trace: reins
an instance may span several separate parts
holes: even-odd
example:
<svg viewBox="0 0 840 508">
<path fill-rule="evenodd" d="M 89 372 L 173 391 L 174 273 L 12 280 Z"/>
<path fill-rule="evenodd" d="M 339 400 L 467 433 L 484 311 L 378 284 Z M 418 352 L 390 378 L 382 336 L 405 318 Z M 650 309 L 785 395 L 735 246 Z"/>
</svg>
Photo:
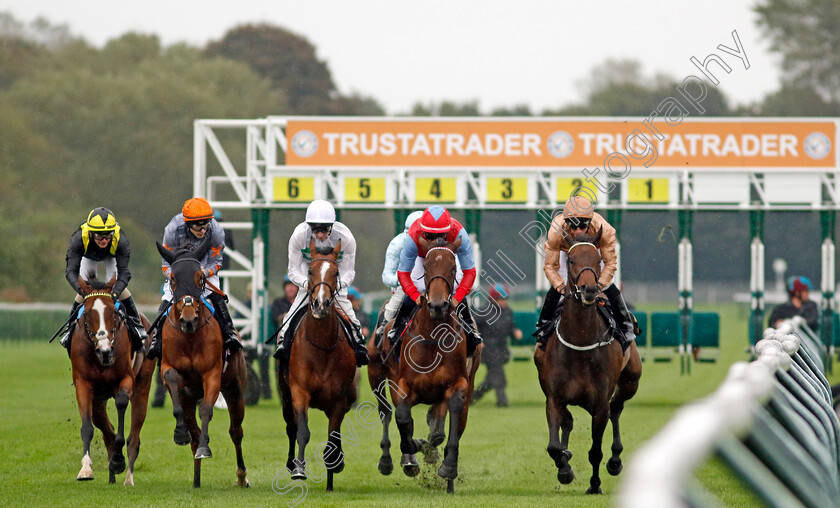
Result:
<svg viewBox="0 0 840 508">
<path fill-rule="evenodd" d="M 108 331 L 109 346 L 113 347 L 115 341 L 115 337 L 123 321 L 122 317 L 118 311 L 117 311 L 119 303 L 117 302 L 114 307 L 114 325 L 112 329 Z M 95 333 L 91 333 L 86 320 L 82 318 L 89 312 L 82 306 L 78 315 L 78 320 L 82 321 L 85 334 L 89 340 L 93 343 L 96 349 L 100 349 L 99 341 L 95 339 Z M 85 301 L 91 298 L 98 297 L 104 297 L 111 298 L 111 293 L 106 291 L 94 291 L 84 296 Z"/>
</svg>

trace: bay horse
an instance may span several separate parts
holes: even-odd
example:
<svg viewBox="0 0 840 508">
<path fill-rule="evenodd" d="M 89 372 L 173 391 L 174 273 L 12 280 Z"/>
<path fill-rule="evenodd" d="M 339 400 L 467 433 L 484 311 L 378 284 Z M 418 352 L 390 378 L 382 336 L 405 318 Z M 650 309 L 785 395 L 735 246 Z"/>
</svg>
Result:
<svg viewBox="0 0 840 508">
<path fill-rule="evenodd" d="M 278 359 L 277 376 L 289 446 L 286 466 L 294 480 L 306 480 L 305 450 L 310 438 L 308 408 L 315 408 L 324 412 L 328 419 L 328 444 L 324 452 L 323 463 L 327 470 L 327 491 L 333 491 L 333 475 L 344 470 L 344 457 L 341 440 L 341 424 L 359 395 L 355 378 L 357 373 L 355 354 L 347 339 L 345 332 L 339 320 L 339 310 L 334 301 L 339 291 L 339 272 L 337 259 L 341 249 L 341 241 L 328 253 L 319 252 L 313 239 L 309 247 L 312 258 L 309 265 L 307 291 L 308 308 L 295 334 L 290 353 L 288 371 L 281 369 Z M 299 449 L 295 459 L 295 443 Z"/>
<path fill-rule="evenodd" d="M 625 402 L 635 395 L 641 375 L 641 360 L 634 340 L 624 353 L 620 344 L 612 339 L 611 332 L 597 309 L 601 256 L 597 248 L 602 232 L 601 228 L 594 236 L 579 236 L 573 240 L 568 252 L 567 263 L 568 283 L 565 290 L 566 297 L 559 324 L 549 338 L 544 352 L 538 347 L 534 355 L 541 387 L 546 396 L 546 411 L 549 433 L 548 453 L 558 469 L 557 478 L 561 484 L 570 484 L 575 476 L 569 463 L 572 453 L 568 448 L 569 436 L 573 427 L 573 418 L 566 406 L 574 405 L 585 409 L 592 417 L 592 445 L 589 451 L 589 461 L 592 467 L 592 474 L 587 494 L 602 494 L 599 470 L 603 456 L 602 441 L 608 418 L 613 430 L 612 455 L 605 466 L 612 476 L 619 475 L 623 467 L 620 457 L 623 447 L 620 437 L 619 420 Z M 562 429 L 562 437 L 558 440 L 558 429 Z"/>
<path fill-rule="evenodd" d="M 202 296 L 207 281 L 200 262 L 211 246 L 210 238 L 206 237 L 195 249 L 183 249 L 173 252 L 156 242 L 159 253 L 171 266 L 170 284 L 174 299 L 161 330 L 162 352 L 160 369 L 162 378 L 172 400 L 175 420 L 174 440 L 177 445 L 191 444 L 194 461 L 193 488 L 200 488 L 201 460 L 213 457 L 209 445 L 209 424 L 213 415 L 214 405 L 221 391 L 227 404 L 230 419 L 229 434 L 235 446 L 237 465 L 236 474 L 238 487 L 249 487 L 241 446 L 243 435 L 242 422 L 244 418 L 244 395 L 247 382 L 246 364 L 241 350 L 229 356 L 227 366 L 223 369 L 223 341 L 221 329 L 211 310 L 211 305 Z M 199 429 L 195 415 L 197 404 L 201 425 Z"/>
<path fill-rule="evenodd" d="M 450 304 L 450 298 L 455 289 L 456 255 L 461 239 L 449 244 L 443 238 L 431 243 L 421 236 L 419 240 L 422 249 L 427 252 L 424 261 L 426 291 L 418 308 L 406 331 L 397 362 L 388 341 L 384 340 L 379 352 L 374 344 L 369 344 L 370 357 L 369 378 L 383 416 L 383 438 L 381 445 L 383 452 L 379 465 L 381 474 L 389 474 L 392 467 L 389 448 L 388 429 L 390 410 L 384 397 L 384 373 L 394 406 L 394 415 L 400 435 L 401 467 L 407 476 L 416 476 L 420 470 L 416 457 L 418 450 L 426 456 L 426 462 L 436 463 L 438 459 L 437 448 L 447 437 L 444 431 L 447 411 L 449 415 L 449 430 L 442 463 L 437 474 L 447 480 L 447 492 L 454 493 L 454 480 L 458 474 L 457 468 L 460 439 L 466 427 L 468 411 L 483 345 L 479 345 L 471 358 L 467 358 L 466 335 L 455 310 Z M 414 426 L 410 408 L 418 404 L 427 404 L 431 406 L 427 414 L 430 431 L 428 441 L 413 438 Z"/>
<path fill-rule="evenodd" d="M 148 397 L 154 365 L 151 361 L 145 362 L 142 353 L 138 353 L 132 366 L 132 351 L 128 328 L 110 295 L 116 280 L 115 275 L 109 282 L 104 283 L 93 278 L 86 282 L 81 276 L 78 281 L 84 295 L 84 303 L 79 312 L 78 321 L 71 344 L 71 360 L 73 381 L 82 424 L 81 433 L 84 454 L 77 480 L 94 480 L 90 452 L 90 444 L 94 434 L 94 425 L 101 430 L 109 461 L 109 483 L 115 483 L 115 475 L 126 471 L 126 464 L 122 449 L 125 444 L 124 432 L 125 412 L 131 401 L 131 426 L 128 443 L 129 464 L 124 485 L 134 486 L 133 470 L 135 461 L 139 453 L 140 434 L 146 415 Z M 117 432 L 111 423 L 106 410 L 107 400 L 114 397 L 117 411 Z M 147 330 L 151 323 L 141 314 L 142 323 Z"/>
</svg>

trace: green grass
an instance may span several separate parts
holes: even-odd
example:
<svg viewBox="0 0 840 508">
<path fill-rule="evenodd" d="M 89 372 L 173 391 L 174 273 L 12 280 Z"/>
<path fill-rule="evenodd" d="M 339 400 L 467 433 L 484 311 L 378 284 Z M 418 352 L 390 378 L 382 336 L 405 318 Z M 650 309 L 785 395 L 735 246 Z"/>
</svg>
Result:
<svg viewBox="0 0 840 508">
<path fill-rule="evenodd" d="M 81 459 L 80 422 L 66 353 L 58 345 L 28 342 L 0 343 L 0 406 L 0 504 L 35 506 L 284 506 L 296 497 L 291 493 L 282 496 L 271 489 L 275 477 L 280 488 L 290 483 L 283 475 L 287 444 L 278 398 L 246 409 L 243 450 L 252 488 L 245 490 L 234 487 L 235 458 L 227 432 L 227 412 L 217 410 L 210 428 L 214 458 L 203 461 L 201 489 L 192 489 L 192 461 L 189 448 L 176 446 L 172 440 L 174 424 L 169 401 L 164 409 L 149 408 L 133 488 L 122 487 L 123 475 L 118 476 L 116 486 L 107 484 L 107 462 L 98 430 L 92 448 L 94 482 L 76 482 Z M 547 440 L 544 400 L 532 361 L 514 361 L 507 365 L 510 407 L 497 409 L 492 392 L 470 409 L 468 426 L 461 442 L 459 472 L 454 498 L 445 494 L 445 482 L 436 476 L 436 468 L 422 463 L 423 471 L 418 478 L 406 478 L 399 469 L 386 478 L 377 472 L 380 427 L 365 428 L 354 415 L 347 415 L 359 437 L 359 445 L 345 444 L 346 470 L 335 478 L 335 492 L 327 495 L 324 483 L 309 482 L 309 492 L 301 506 L 412 506 L 424 505 L 491 506 L 531 506 L 557 502 L 567 507 L 611 506 L 621 478 L 608 476 L 602 463 L 603 496 L 584 496 L 588 483 L 589 415 L 574 407 L 575 427 L 570 442 L 577 479 L 569 486 L 558 485 L 555 467 L 545 451 Z M 622 420 L 625 464 L 632 464 L 634 452 L 666 423 L 682 404 L 709 394 L 722 380 L 733 361 L 748 360 L 744 310 L 731 306 L 714 309 L 721 312 L 722 346 L 718 363 L 693 363 L 691 376 L 681 375 L 679 362 L 645 363 L 639 394 L 627 404 Z M 712 462 L 700 468 L 701 482 L 727 506 L 742 506 L 753 502 L 722 465 Z M 326 418 L 317 410 L 310 415 L 312 437 L 307 452 L 311 457 L 326 435 Z M 424 405 L 414 410 L 417 433 L 425 437 Z M 391 423 L 392 457 L 398 462 L 398 431 Z M 361 400 L 374 400 L 364 376 Z M 516 356 L 529 356 L 529 349 L 517 348 Z M 484 368 L 478 372 L 478 382 L 484 377 Z M 605 454 L 609 454 L 609 440 L 605 440 Z"/>
</svg>

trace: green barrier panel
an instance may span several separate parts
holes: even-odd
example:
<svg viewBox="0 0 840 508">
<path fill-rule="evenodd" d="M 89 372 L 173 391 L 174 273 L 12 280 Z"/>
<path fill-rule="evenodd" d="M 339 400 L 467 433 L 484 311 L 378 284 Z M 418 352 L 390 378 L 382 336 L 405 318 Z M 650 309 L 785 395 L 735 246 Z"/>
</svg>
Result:
<svg viewBox="0 0 840 508">
<path fill-rule="evenodd" d="M 637 348 L 642 348 L 647 346 L 649 325 L 648 322 L 648 316 L 646 312 L 633 310 L 631 311 L 637 322 L 640 332 L 636 337 Z"/>
<path fill-rule="evenodd" d="M 519 345 L 535 345 L 536 343 L 533 333 L 535 333 L 538 316 L 538 312 L 518 311 L 514 311 L 514 326 L 522 331 L 522 340 L 516 344 Z"/>
<path fill-rule="evenodd" d="M 692 341 L 693 347 L 706 347 L 717 348 L 721 345 L 719 344 L 720 328 L 720 319 L 719 314 L 711 312 L 695 312 L 693 315 L 694 323 Z"/>
<path fill-rule="evenodd" d="M 654 312 L 650 314 L 651 327 L 650 338 L 652 347 L 666 347 L 675 348 L 680 346 L 681 340 L 681 329 L 680 314 L 676 312 Z"/>
</svg>

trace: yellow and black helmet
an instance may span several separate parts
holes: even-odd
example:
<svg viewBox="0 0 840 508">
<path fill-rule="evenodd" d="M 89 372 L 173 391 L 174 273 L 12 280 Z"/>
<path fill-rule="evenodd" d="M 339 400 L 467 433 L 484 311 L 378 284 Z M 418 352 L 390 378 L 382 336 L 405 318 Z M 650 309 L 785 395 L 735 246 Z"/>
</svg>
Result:
<svg viewBox="0 0 840 508">
<path fill-rule="evenodd" d="M 114 232 L 117 226 L 117 222 L 113 213 L 108 209 L 103 207 L 99 207 L 92 210 L 88 215 L 86 223 L 89 231 L 94 232 Z"/>
</svg>

